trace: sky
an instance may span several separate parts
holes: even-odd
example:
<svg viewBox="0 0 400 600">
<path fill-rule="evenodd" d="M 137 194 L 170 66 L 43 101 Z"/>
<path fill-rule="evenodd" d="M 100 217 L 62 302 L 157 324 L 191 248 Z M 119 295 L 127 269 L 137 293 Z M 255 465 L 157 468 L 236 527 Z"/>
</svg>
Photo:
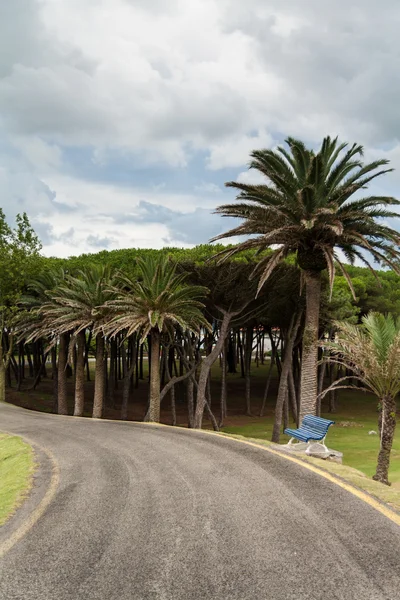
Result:
<svg viewBox="0 0 400 600">
<path fill-rule="evenodd" d="M 45 255 L 64 256 L 129 247 L 194 246 L 228 229 L 231 223 L 212 212 L 215 207 L 235 198 L 234 190 L 223 187 L 226 180 L 261 181 L 247 166 L 250 150 L 280 145 L 287 136 L 299 137 L 315 148 L 327 134 L 365 145 L 365 159 L 388 158 L 397 171 L 380 180 L 373 192 L 399 196 L 400 172 L 400 3 L 396 0 L 335 0 L 146 0 L 0 0 L 0 204 L 11 223 L 16 213 L 26 211 L 42 241 Z"/>
</svg>

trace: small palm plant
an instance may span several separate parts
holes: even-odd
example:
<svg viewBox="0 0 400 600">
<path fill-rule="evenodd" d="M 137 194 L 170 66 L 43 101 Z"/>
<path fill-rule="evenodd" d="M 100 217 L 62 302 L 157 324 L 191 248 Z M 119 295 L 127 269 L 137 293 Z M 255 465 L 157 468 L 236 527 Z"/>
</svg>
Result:
<svg viewBox="0 0 400 600">
<path fill-rule="evenodd" d="M 107 333 L 112 336 L 123 331 L 127 337 L 136 332 L 140 332 L 142 342 L 150 335 L 151 350 L 150 377 L 150 396 L 149 419 L 154 422 L 160 422 L 160 349 L 161 337 L 162 333 L 169 333 L 173 337 L 174 327 L 178 326 L 184 331 L 197 331 L 203 326 L 208 328 L 209 325 L 202 312 L 204 306 L 201 300 L 206 294 L 208 290 L 201 286 L 190 285 L 185 282 L 186 273 L 177 274 L 175 265 L 166 258 L 155 260 L 151 257 L 138 262 L 139 272 L 138 279 L 121 275 L 119 279 L 119 288 L 117 298 L 107 303 L 112 315 L 106 326 Z"/>
<path fill-rule="evenodd" d="M 390 457 L 396 425 L 396 397 L 400 391 L 400 317 L 396 321 L 391 314 L 386 316 L 372 312 L 362 318 L 362 326 L 358 326 L 345 322 L 337 322 L 337 341 L 322 342 L 324 346 L 330 350 L 332 356 L 329 360 L 345 366 L 353 372 L 355 378 L 362 382 L 365 390 L 373 393 L 378 397 L 380 405 L 380 416 L 379 420 L 380 436 L 380 448 L 376 472 L 372 478 L 389 486 L 388 475 Z M 343 387 L 355 387 L 342 385 L 347 377 L 340 379 L 323 392 L 323 396 L 332 389 Z"/>
<path fill-rule="evenodd" d="M 271 249 L 271 253 L 261 258 L 253 273 L 253 277 L 259 277 L 259 291 L 276 266 L 290 254 L 295 254 L 305 282 L 306 300 L 306 314 L 304 331 L 301 375 L 300 422 L 306 413 L 315 413 L 317 394 L 317 350 L 321 289 L 321 272 L 327 268 L 332 288 L 336 265 L 340 269 L 351 287 L 350 279 L 336 250 L 340 250 L 350 264 L 358 259 L 372 269 L 367 255 L 399 272 L 396 262 L 400 256 L 397 246 L 400 242 L 400 234 L 383 223 L 379 219 L 400 216 L 387 207 L 400 204 L 394 197 L 370 196 L 354 199 L 353 195 L 366 188 L 371 181 L 392 170 L 384 168 L 388 160 L 378 160 L 368 164 L 362 162 L 363 148 L 355 143 L 351 146 L 326 136 L 318 152 L 309 149 L 299 140 L 291 138 L 286 140 L 289 149 L 280 146 L 275 150 L 257 150 L 252 152 L 250 166 L 265 177 L 265 183 L 257 185 L 235 182 L 225 184 L 239 191 L 238 202 L 218 207 L 216 212 L 222 216 L 242 219 L 241 225 L 216 237 L 212 241 L 235 236 L 250 236 L 250 238 L 217 254 L 223 260 L 243 250 L 252 249 L 259 251 Z"/>
</svg>

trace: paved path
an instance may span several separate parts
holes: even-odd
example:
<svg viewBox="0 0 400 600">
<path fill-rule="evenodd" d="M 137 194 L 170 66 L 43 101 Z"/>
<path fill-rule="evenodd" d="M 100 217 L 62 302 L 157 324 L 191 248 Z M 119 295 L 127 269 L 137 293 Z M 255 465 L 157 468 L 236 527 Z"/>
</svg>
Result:
<svg viewBox="0 0 400 600">
<path fill-rule="evenodd" d="M 333 600 L 394 600 L 400 597 L 400 528 L 369 506 L 334 484 L 278 456 L 229 440 L 195 432 L 128 423 L 117 423 L 66 418 L 36 413 L 5 405 L 0 407 L 0 429 L 24 435 L 51 450 L 60 465 L 61 479 L 56 495 L 43 517 L 0 561 L 0 600 L 199 600 L 203 599 L 250 600 Z"/>
</svg>

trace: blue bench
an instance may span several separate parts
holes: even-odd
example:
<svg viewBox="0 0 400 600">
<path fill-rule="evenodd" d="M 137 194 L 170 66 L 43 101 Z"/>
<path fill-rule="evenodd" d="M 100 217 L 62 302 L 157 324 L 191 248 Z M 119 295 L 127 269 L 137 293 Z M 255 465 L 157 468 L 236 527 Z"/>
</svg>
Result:
<svg viewBox="0 0 400 600">
<path fill-rule="evenodd" d="M 300 442 L 308 444 L 311 442 L 320 442 L 327 452 L 328 450 L 325 444 L 325 439 L 329 427 L 335 423 L 334 421 L 311 415 L 306 415 L 303 420 L 299 428 L 297 429 L 285 428 L 284 433 L 291 436 L 288 446 L 292 445 L 294 438 Z"/>
</svg>

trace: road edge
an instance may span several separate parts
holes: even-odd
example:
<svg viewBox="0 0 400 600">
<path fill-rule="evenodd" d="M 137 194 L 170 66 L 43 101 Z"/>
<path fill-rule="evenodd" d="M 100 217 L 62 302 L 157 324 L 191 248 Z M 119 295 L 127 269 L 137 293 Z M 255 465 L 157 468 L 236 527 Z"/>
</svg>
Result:
<svg viewBox="0 0 400 600">
<path fill-rule="evenodd" d="M 382 514 L 397 525 L 400 526 L 400 514 L 395 511 L 384 502 L 377 499 L 367 492 L 346 481 L 345 479 L 319 467 L 309 463 L 299 458 L 289 455 L 283 451 L 280 451 L 258 443 L 233 437 L 226 433 L 207 430 L 188 429 L 187 431 L 206 434 L 215 436 L 221 439 L 225 438 L 233 441 L 260 449 L 299 465 L 304 468 L 319 475 L 350 493 Z M 138 424 L 159 427 L 175 428 L 182 431 L 182 427 L 171 426 L 164 424 L 143 422 Z"/>
<path fill-rule="evenodd" d="M 125 426 L 132 424 L 136 425 L 174 429 L 181 431 L 192 432 L 196 434 L 204 434 L 216 436 L 220 439 L 226 438 L 236 442 L 258 448 L 294 463 L 317 474 L 344 489 L 382 514 L 397 525 L 400 526 L 400 514 L 396 512 L 383 501 L 378 500 L 367 492 L 357 487 L 343 479 L 323 469 L 298 458 L 289 455 L 283 451 L 278 451 L 267 446 L 246 440 L 233 437 L 226 433 L 213 431 L 205 429 L 188 429 L 161 423 L 132 421 L 127 421 L 108 419 L 95 419 L 84 417 L 77 417 L 70 415 L 50 415 L 56 418 L 77 419 L 81 419 L 96 424 L 109 422 L 110 423 L 119 423 Z M 18 410 L 28 410 L 21 407 L 8 403 L 7 404 Z M 0 558 L 2 547 L 0 543 Z M 40 413 L 40 411 L 31 411 L 33 412 Z M 49 413 L 43 413 L 49 416 Z"/>
<path fill-rule="evenodd" d="M 1 527 L 0 531 L 4 540 L 0 540 L 0 560 L 13 548 L 13 546 L 24 537 L 43 515 L 54 498 L 57 491 L 60 479 L 60 468 L 52 452 L 34 442 L 26 436 L 17 434 L 33 448 L 38 467 L 33 474 L 33 483 L 23 504 L 18 507 L 15 514 Z M 46 485 L 46 490 L 42 495 L 38 491 L 39 497 L 35 493 L 35 479 L 48 480 L 46 481 L 41 481 L 41 485 Z M 2 429 L 6 433 L 10 435 L 16 434 Z M 29 511 L 28 517 L 23 514 Z"/>
</svg>

